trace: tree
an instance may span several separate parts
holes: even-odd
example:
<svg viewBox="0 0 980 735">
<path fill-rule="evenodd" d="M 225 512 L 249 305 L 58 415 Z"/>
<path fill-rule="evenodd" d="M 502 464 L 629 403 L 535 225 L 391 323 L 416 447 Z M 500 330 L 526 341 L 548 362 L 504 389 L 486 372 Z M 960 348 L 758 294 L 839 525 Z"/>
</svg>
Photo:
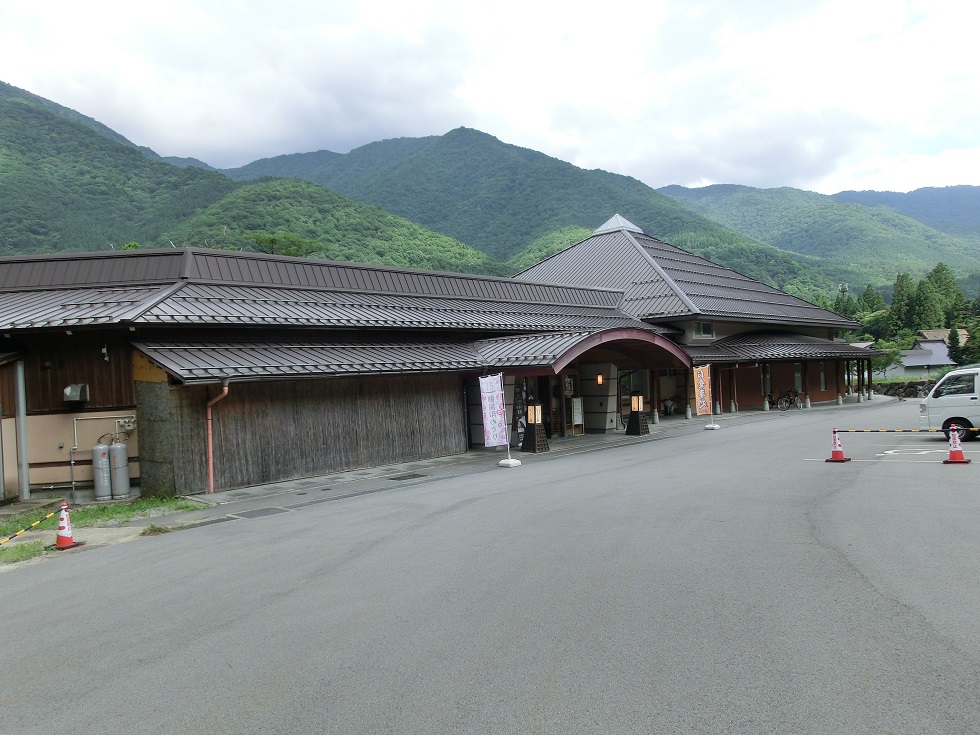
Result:
<svg viewBox="0 0 980 735">
<path fill-rule="evenodd" d="M 888 307 L 881 293 L 870 284 L 868 284 L 865 290 L 857 300 L 857 309 L 858 313 L 866 312 L 871 313 L 887 309 Z"/>
<path fill-rule="evenodd" d="M 874 340 L 880 340 L 888 335 L 889 325 L 889 313 L 886 307 L 880 310 L 872 312 L 860 313 L 857 316 L 858 321 L 862 324 L 863 332 L 870 336 Z"/>
<path fill-rule="evenodd" d="M 955 327 L 950 330 L 947 347 L 948 347 L 948 354 L 950 358 L 955 364 L 960 365 L 964 364 L 964 350 L 961 344 L 958 330 Z"/>
<path fill-rule="evenodd" d="M 943 299 L 928 279 L 922 279 L 917 287 L 910 306 L 909 324 L 910 328 L 917 330 L 942 328 L 945 324 L 945 315 Z"/>
<path fill-rule="evenodd" d="M 973 319 L 966 322 L 963 326 L 969 333 L 970 337 L 964 341 L 960 337 L 957 329 L 957 338 L 961 343 L 958 351 L 959 357 L 957 364 L 962 365 L 980 363 L 980 337 L 974 335 L 980 335 L 980 319 Z M 950 345 L 950 357 L 955 359 L 953 353 L 951 340 Z M 952 331 L 949 338 L 952 340 Z"/>
<path fill-rule="evenodd" d="M 879 340 L 874 346 L 875 349 L 885 353 L 877 357 L 871 359 L 872 371 L 886 377 L 889 368 L 897 362 L 903 348 L 899 343 L 887 340 Z"/>
<path fill-rule="evenodd" d="M 952 272 L 944 263 L 940 262 L 927 274 L 926 279 L 935 289 L 940 298 L 944 315 L 944 326 L 954 326 L 962 317 L 964 313 L 968 308 L 968 303 Z"/>
<path fill-rule="evenodd" d="M 901 273 L 897 275 L 892 294 L 892 302 L 889 317 L 889 333 L 893 335 L 906 328 L 913 328 L 911 321 L 911 315 L 912 301 L 915 293 L 915 289 L 911 277 L 908 273 Z"/>
<path fill-rule="evenodd" d="M 847 292 L 840 292 L 836 299 L 832 310 L 836 313 L 852 319 L 859 310 L 856 300 Z"/>
</svg>

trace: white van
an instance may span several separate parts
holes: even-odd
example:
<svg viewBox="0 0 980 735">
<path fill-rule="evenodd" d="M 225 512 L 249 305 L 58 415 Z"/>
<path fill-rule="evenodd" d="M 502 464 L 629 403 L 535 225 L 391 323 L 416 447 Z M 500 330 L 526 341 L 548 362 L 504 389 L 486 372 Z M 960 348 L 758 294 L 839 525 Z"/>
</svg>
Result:
<svg viewBox="0 0 980 735">
<path fill-rule="evenodd" d="M 943 430 L 948 439 L 950 425 L 955 424 L 964 430 L 958 432 L 962 441 L 976 439 L 977 432 L 967 430 L 980 426 L 980 394 L 978 390 L 980 378 L 980 365 L 953 370 L 943 377 L 919 404 L 919 429 Z"/>
</svg>

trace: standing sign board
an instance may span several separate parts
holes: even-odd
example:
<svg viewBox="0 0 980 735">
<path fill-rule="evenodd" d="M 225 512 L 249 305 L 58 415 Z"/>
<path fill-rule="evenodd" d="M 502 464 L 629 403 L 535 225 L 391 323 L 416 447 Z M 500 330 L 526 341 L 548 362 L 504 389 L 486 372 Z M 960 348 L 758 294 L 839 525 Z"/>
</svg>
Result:
<svg viewBox="0 0 980 735">
<path fill-rule="evenodd" d="M 709 365 L 694 367 L 695 400 L 696 406 L 696 415 L 700 416 L 705 415 L 710 415 L 712 412 L 712 407 L 710 369 Z"/>
<path fill-rule="evenodd" d="M 482 406 L 485 446 L 489 447 L 509 445 L 509 428 L 507 424 L 502 383 L 502 374 L 480 377 L 481 401 Z"/>
<path fill-rule="evenodd" d="M 583 400 L 581 397 L 573 397 L 571 401 L 572 417 L 571 421 L 572 425 L 572 430 L 574 435 L 584 434 L 584 423 Z"/>
</svg>

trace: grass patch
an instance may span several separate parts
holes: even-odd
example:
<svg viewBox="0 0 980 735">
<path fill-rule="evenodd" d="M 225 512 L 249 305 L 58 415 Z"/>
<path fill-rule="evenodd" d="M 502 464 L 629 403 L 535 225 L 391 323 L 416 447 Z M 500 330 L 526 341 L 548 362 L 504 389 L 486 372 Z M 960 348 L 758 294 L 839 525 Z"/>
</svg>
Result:
<svg viewBox="0 0 980 735">
<path fill-rule="evenodd" d="M 143 530 L 140 535 L 143 536 L 149 536 L 165 534 L 177 530 L 175 527 L 166 526 L 150 523 Z"/>
<path fill-rule="evenodd" d="M 136 519 L 198 509 L 202 507 L 199 503 L 185 498 L 163 497 L 165 498 L 147 497 L 126 503 L 86 506 L 70 510 L 70 517 L 73 526 L 83 527 L 117 525 Z"/>
<path fill-rule="evenodd" d="M 145 497 L 128 502 L 70 508 L 70 518 L 73 527 L 112 526 L 122 524 L 138 518 L 142 518 L 198 509 L 202 507 L 199 502 L 179 497 Z M 31 526 L 34 522 L 44 518 L 51 509 L 11 517 L 0 521 L 0 538 L 6 537 Z M 51 518 L 43 520 L 36 528 L 41 530 L 57 528 L 59 513 L 57 510 Z"/>
<path fill-rule="evenodd" d="M 0 546 L 0 563 L 12 563 L 24 561 L 41 555 L 45 553 L 45 545 L 43 541 L 39 541 L 26 542 L 13 545 L 9 545 Z"/>
</svg>

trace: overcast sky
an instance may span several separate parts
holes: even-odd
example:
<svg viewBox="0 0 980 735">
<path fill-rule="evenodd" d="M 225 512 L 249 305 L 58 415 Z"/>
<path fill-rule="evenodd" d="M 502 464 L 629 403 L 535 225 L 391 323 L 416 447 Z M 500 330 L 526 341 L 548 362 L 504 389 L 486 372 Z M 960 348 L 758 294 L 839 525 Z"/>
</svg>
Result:
<svg viewBox="0 0 980 735">
<path fill-rule="evenodd" d="M 235 167 L 262 157 L 324 149 L 340 152 L 384 138 L 439 135 L 463 125 L 581 166 L 630 175 L 650 185 L 732 183 L 761 187 L 789 186 L 827 193 L 850 189 L 906 191 L 925 186 L 980 185 L 980 79 L 977 36 L 980 25 L 980 3 L 970 0 L 649 0 L 638 2 L 433 1 L 171 0 L 167 3 L 0 0 L 0 79 L 95 118 L 135 142 L 166 156 L 192 156 L 218 167 Z"/>
</svg>

